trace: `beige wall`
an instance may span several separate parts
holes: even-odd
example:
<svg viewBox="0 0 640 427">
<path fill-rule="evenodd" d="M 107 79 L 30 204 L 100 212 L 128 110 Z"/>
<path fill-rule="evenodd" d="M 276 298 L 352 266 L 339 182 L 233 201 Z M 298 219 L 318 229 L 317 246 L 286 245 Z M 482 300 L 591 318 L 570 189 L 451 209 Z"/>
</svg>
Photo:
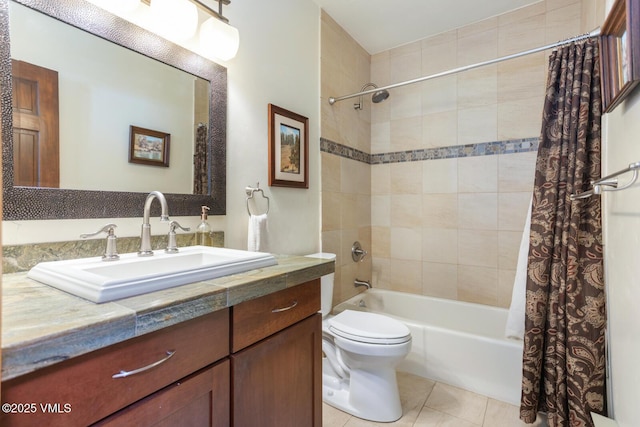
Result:
<svg viewBox="0 0 640 427">
<path fill-rule="evenodd" d="M 610 391 L 613 402 L 613 414 L 620 427 L 629 427 L 638 425 L 638 402 L 640 402 L 640 366 L 637 361 L 640 350 L 640 317 L 638 309 L 640 298 L 640 264 L 638 260 L 640 249 L 640 184 L 636 183 L 632 188 L 614 193 L 606 193 L 603 197 L 603 213 L 605 248 L 605 270 L 608 312 L 609 349 L 611 371 L 610 375 L 612 387 Z M 611 113 L 605 116 L 605 134 L 603 170 L 604 175 L 623 169 L 631 163 L 640 161 L 640 91 L 636 90 L 628 101 L 624 102 Z M 622 183 L 631 176 L 627 175 L 620 178 Z"/>
<path fill-rule="evenodd" d="M 623 191 L 603 194 L 603 219 L 605 270 L 605 278 L 607 297 L 609 364 L 609 387 L 610 417 L 615 419 L 620 427 L 631 427 L 638 425 L 638 403 L 640 399 L 640 367 L 637 356 L 640 352 L 640 316 L 638 312 L 638 301 L 640 301 L 640 264 L 638 258 L 640 247 L 640 184 L 636 183 L 633 187 Z M 605 115 L 603 121 L 603 176 L 623 169 L 631 163 L 640 161 L 640 89 L 636 88 L 632 95 L 612 112 Z M 597 20 L 603 13 L 605 0 L 590 0 L 590 8 Z M 620 177 L 621 183 L 631 176 Z M 608 9 L 611 2 L 607 1 Z"/>
</svg>

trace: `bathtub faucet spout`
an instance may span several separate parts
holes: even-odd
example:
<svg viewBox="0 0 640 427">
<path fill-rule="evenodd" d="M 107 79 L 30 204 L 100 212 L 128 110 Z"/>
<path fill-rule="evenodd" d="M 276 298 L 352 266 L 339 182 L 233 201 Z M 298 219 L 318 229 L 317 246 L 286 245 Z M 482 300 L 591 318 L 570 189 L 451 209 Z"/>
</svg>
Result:
<svg viewBox="0 0 640 427">
<path fill-rule="evenodd" d="M 367 289 L 371 289 L 372 288 L 371 283 L 365 280 L 360 280 L 356 278 L 354 282 L 354 287 L 359 287 L 363 286 L 367 288 Z"/>
</svg>

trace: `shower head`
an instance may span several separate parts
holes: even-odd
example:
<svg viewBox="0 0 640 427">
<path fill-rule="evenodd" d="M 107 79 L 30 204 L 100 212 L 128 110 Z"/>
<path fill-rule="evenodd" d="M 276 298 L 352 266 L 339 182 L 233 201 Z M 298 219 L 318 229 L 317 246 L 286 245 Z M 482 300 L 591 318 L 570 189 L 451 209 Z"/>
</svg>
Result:
<svg viewBox="0 0 640 427">
<path fill-rule="evenodd" d="M 387 99 L 390 95 L 388 91 L 383 89 L 374 93 L 372 96 L 372 102 L 374 103 L 378 103 L 382 102 Z"/>
<path fill-rule="evenodd" d="M 372 96 L 372 103 L 379 103 L 387 99 L 390 95 L 387 90 L 384 89 L 374 92 Z M 363 109 L 363 95 L 361 95 L 358 102 L 354 104 L 354 109 L 359 110 Z M 367 83 L 361 88 L 361 92 L 365 90 L 366 88 L 370 87 L 375 88 L 379 87 L 373 83 Z"/>
</svg>

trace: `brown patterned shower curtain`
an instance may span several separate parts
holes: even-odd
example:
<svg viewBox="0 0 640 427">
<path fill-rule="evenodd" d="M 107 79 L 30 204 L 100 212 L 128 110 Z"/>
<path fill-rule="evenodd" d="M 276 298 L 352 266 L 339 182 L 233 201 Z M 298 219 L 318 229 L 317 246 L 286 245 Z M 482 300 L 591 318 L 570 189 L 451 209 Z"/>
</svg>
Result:
<svg viewBox="0 0 640 427">
<path fill-rule="evenodd" d="M 600 200 L 598 196 L 575 201 L 570 200 L 570 194 L 588 190 L 590 181 L 600 178 L 601 160 L 601 97 L 599 72 L 598 41 L 591 39 L 559 48 L 551 53 L 541 136 L 535 173 L 527 279 L 522 391 L 520 418 L 527 423 L 534 423 L 538 411 L 546 411 L 550 427 L 571 426 L 594 426 L 589 412 L 605 413 L 605 304 Z"/>
</svg>

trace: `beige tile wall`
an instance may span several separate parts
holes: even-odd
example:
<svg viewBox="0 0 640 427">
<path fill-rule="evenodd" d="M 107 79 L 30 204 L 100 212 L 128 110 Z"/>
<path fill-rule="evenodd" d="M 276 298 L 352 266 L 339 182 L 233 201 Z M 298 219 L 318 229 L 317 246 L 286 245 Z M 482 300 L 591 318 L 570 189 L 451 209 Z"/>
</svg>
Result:
<svg viewBox="0 0 640 427">
<path fill-rule="evenodd" d="M 323 244 L 326 251 L 333 246 L 344 254 L 340 262 L 341 284 L 333 300 L 338 301 L 354 294 L 349 282 L 355 274 L 367 275 L 369 266 L 350 265 L 344 253 L 352 238 L 370 238 L 372 261 L 370 276 L 377 287 L 507 307 L 510 301 L 517 255 L 533 182 L 536 153 L 524 153 L 376 165 L 370 166 L 370 191 L 363 187 L 367 166 L 322 152 L 323 200 Z M 469 71 L 392 90 L 389 100 L 373 106 L 367 101 L 364 112 L 354 112 L 351 101 L 342 101 L 329 108 L 324 99 L 330 95 L 356 92 L 363 83 L 370 80 L 381 86 L 439 72 L 537 47 L 588 31 L 598 26 L 603 16 L 602 2 L 598 0 L 546 0 L 500 16 L 374 55 L 369 59 L 370 77 L 366 75 L 367 54 L 324 13 L 322 31 L 323 137 L 373 154 L 533 137 L 539 136 L 546 78 L 547 53 L 534 54 Z M 355 197 L 362 212 L 350 224 L 345 211 Z M 368 197 L 371 209 L 365 213 Z M 366 127 L 370 121 L 368 142 Z"/>
<path fill-rule="evenodd" d="M 361 263 L 353 263 L 350 251 L 353 243 L 359 240 L 366 251 L 371 251 L 371 168 L 368 164 L 322 152 L 321 156 L 322 214 L 322 251 L 337 254 L 334 296 L 334 305 L 358 293 L 353 284 L 355 279 L 371 280 L 371 256 Z M 322 104 L 321 109 L 322 137 L 370 154 L 371 136 L 370 102 L 366 101 L 363 110 L 357 111 L 352 107 L 357 98 L 336 103 L 332 106 L 328 104 L 328 97 L 358 92 L 365 83 L 369 82 L 370 64 L 370 55 L 351 38 L 333 19 L 323 12 L 321 30 Z"/>
</svg>

